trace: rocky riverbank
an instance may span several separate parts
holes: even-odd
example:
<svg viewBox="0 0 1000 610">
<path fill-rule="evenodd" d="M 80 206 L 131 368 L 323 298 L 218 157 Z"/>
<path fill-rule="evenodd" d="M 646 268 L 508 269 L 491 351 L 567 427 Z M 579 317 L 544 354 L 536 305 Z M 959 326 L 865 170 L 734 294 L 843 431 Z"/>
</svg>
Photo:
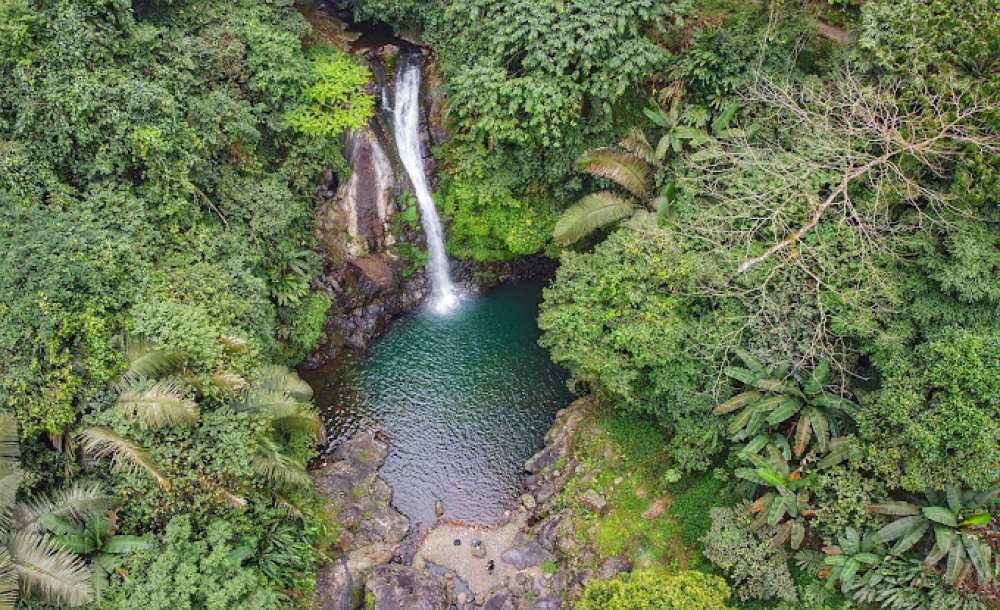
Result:
<svg viewBox="0 0 1000 610">
<path fill-rule="evenodd" d="M 362 433 L 340 446 L 328 464 L 314 473 L 319 487 L 328 498 L 343 529 L 338 543 L 337 558 L 322 568 L 317 586 L 316 607 L 325 610 L 353 610 L 364 607 L 379 610 L 553 610 L 570 607 L 590 577 L 610 578 L 631 566 L 625 561 L 607 560 L 596 570 L 592 569 L 594 553 L 579 543 L 559 496 L 578 469 L 572 450 L 578 430 L 594 406 L 591 398 L 582 398 L 560 412 L 545 439 L 545 447 L 525 462 L 525 490 L 518 509 L 509 513 L 503 523 L 490 527 L 439 520 L 431 529 L 416 536 L 407 536 L 411 524 L 391 506 L 391 490 L 378 476 L 378 469 L 388 453 L 388 444 L 376 433 Z M 603 499 L 595 493 L 578 499 L 596 514 L 601 514 Z"/>
</svg>

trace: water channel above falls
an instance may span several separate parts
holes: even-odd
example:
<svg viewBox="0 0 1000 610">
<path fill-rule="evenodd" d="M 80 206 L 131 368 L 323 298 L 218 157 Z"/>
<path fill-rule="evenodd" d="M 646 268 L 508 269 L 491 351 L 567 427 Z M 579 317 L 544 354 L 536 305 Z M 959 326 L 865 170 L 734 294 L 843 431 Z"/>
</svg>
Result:
<svg viewBox="0 0 1000 610">
<path fill-rule="evenodd" d="M 443 500 L 447 518 L 482 523 L 496 523 L 516 501 L 521 488 L 524 461 L 541 447 L 543 436 L 552 423 L 555 412 L 569 403 L 570 396 L 565 386 L 566 372 L 551 362 L 546 351 L 538 346 L 537 311 L 541 296 L 541 282 L 508 284 L 479 297 L 464 299 L 456 310 L 442 316 L 423 309 L 400 319 L 366 352 L 303 375 L 313 388 L 335 447 L 338 442 L 363 429 L 382 429 L 390 439 L 390 450 L 380 475 L 394 490 L 393 505 L 410 519 L 416 529 L 426 529 L 435 522 L 435 499 Z"/>
</svg>

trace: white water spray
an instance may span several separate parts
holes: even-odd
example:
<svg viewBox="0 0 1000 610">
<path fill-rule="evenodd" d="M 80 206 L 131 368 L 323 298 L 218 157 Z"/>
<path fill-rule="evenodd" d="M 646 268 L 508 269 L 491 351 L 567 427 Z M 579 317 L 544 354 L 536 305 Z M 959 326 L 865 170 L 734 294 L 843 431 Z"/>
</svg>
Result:
<svg viewBox="0 0 1000 610">
<path fill-rule="evenodd" d="M 427 270 L 431 286 L 430 307 L 437 312 L 446 312 L 458 304 L 458 294 L 449 274 L 449 266 L 444 247 L 444 231 L 428 186 L 425 174 L 419 134 L 419 99 L 421 80 L 421 65 L 415 61 L 406 61 L 406 57 L 401 57 L 402 65 L 396 78 L 395 89 L 394 129 L 398 153 L 411 182 L 418 203 L 429 252 Z"/>
</svg>

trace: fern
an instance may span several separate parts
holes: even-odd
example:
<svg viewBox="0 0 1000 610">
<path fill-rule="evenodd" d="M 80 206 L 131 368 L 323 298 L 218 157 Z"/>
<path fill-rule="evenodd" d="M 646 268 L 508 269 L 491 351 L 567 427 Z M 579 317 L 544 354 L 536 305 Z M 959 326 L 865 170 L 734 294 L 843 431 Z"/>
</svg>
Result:
<svg viewBox="0 0 1000 610">
<path fill-rule="evenodd" d="M 634 203 L 609 191 L 603 191 L 586 196 L 565 211 L 557 222 L 553 234 L 554 239 L 558 245 L 568 245 L 574 243 L 583 237 L 598 229 L 629 217 L 633 214 L 636 208 Z"/>
<path fill-rule="evenodd" d="M 293 371 L 286 367 L 277 365 L 273 365 L 264 368 L 261 372 L 256 387 L 263 390 L 284 393 L 299 401 L 306 401 L 312 399 L 313 389 Z"/>
<path fill-rule="evenodd" d="M 10 412 L 0 413 L 0 460 L 17 460 L 20 456 L 18 427 L 16 417 Z"/>
<path fill-rule="evenodd" d="M 133 471 L 142 470 L 155 479 L 162 488 L 169 488 L 169 480 L 148 451 L 118 434 L 110 428 L 95 426 L 86 428 L 76 434 L 85 451 L 97 458 L 110 457 L 113 467 L 120 467 Z"/>
<path fill-rule="evenodd" d="M 151 378 L 156 378 L 176 370 L 182 365 L 186 356 L 181 352 L 155 349 L 148 341 L 140 337 L 130 337 L 126 338 L 125 355 L 129 363 L 129 367 L 123 378 L 132 379 L 140 377 Z"/>
</svg>

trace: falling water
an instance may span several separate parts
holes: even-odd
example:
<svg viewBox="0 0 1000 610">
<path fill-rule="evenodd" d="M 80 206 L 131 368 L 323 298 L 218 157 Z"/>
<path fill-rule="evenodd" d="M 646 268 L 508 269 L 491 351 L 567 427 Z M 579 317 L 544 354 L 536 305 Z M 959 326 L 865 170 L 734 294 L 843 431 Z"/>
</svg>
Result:
<svg viewBox="0 0 1000 610">
<path fill-rule="evenodd" d="M 409 177 L 418 202 L 429 251 L 427 269 L 431 286 L 430 307 L 437 312 L 445 312 L 453 308 L 458 302 L 457 292 L 449 274 L 448 260 L 444 248 L 444 231 L 428 186 L 425 174 L 419 134 L 419 99 L 421 80 L 421 66 L 418 60 L 403 56 L 399 59 L 401 67 L 396 78 L 395 93 L 394 127 L 396 143 L 399 155 Z"/>
</svg>

